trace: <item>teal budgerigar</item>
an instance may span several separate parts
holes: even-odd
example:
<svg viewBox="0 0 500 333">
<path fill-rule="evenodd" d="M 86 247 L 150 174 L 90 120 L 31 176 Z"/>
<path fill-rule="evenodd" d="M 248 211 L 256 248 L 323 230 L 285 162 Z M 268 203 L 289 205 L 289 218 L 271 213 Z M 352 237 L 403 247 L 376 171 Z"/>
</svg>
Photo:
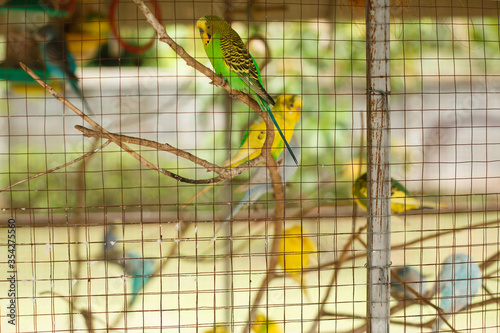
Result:
<svg viewBox="0 0 500 333">
<path fill-rule="evenodd" d="M 63 80 L 70 83 L 71 87 L 82 100 L 85 106 L 85 111 L 92 115 L 94 114 L 83 97 L 82 92 L 78 86 L 78 79 L 75 74 L 76 68 L 76 64 L 72 55 L 67 48 L 66 41 L 62 29 L 52 24 L 48 24 L 37 30 L 34 36 L 39 43 L 43 61 L 50 76 L 56 79 Z"/>
<path fill-rule="evenodd" d="M 202 17 L 198 20 L 197 25 L 206 53 L 213 67 L 216 74 L 220 75 L 228 82 L 232 89 L 244 92 L 249 92 L 256 100 L 262 110 L 267 113 L 272 120 L 296 164 L 299 163 L 292 151 L 278 123 L 272 113 L 270 108 L 276 103 L 273 99 L 267 92 L 263 86 L 259 69 L 256 61 L 249 52 L 238 33 L 232 29 L 228 22 L 219 17 L 210 15 Z"/>
<path fill-rule="evenodd" d="M 123 243 L 119 246 L 115 246 L 119 239 L 120 238 L 114 225 L 110 225 L 104 238 L 103 245 L 104 256 L 110 264 L 117 265 L 122 268 L 126 277 L 132 281 L 132 296 L 131 303 L 134 303 L 138 295 L 151 278 L 155 271 L 155 264 L 154 260 L 147 258 L 143 258 L 140 254 L 133 250 L 129 250 L 123 253 Z"/>
</svg>

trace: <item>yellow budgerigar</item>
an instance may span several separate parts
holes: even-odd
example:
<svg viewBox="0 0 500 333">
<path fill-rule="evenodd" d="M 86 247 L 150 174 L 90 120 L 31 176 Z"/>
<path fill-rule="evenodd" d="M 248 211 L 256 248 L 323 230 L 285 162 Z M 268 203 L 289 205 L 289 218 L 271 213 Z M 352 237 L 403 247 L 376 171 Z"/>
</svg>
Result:
<svg viewBox="0 0 500 333">
<path fill-rule="evenodd" d="M 424 202 L 418 199 L 411 197 L 411 194 L 402 184 L 391 178 L 391 211 L 395 214 L 399 214 L 409 210 L 415 210 L 429 208 L 436 208 L 438 205 L 432 203 Z M 367 173 L 363 173 L 355 182 L 352 188 L 352 194 L 358 206 L 365 210 L 367 209 Z M 439 207 L 445 207 L 445 205 L 439 205 Z"/>
<path fill-rule="evenodd" d="M 229 159 L 224 162 L 222 166 L 228 168 L 233 168 L 259 156 L 266 139 L 266 123 L 262 120 L 254 124 L 247 129 L 242 139 L 238 152 Z M 272 111 L 276 120 L 281 127 L 288 142 L 290 142 L 294 133 L 295 126 L 300 119 L 303 102 L 302 98 L 297 95 L 284 94 L 278 97 Z M 272 146 L 271 153 L 274 159 L 277 160 L 283 150 L 285 145 L 281 137 L 277 135 L 275 126 L 275 134 Z M 216 184 L 210 184 L 200 191 L 183 205 L 183 208 L 210 190 Z"/>
<path fill-rule="evenodd" d="M 223 163 L 222 167 L 228 167 L 233 168 L 259 156 L 266 139 L 266 125 L 264 121 L 260 120 L 249 127 L 246 131 L 242 139 L 238 152 L 229 159 Z M 303 102 L 302 97 L 295 95 L 285 94 L 278 97 L 272 111 L 276 120 L 283 132 L 287 141 L 290 142 L 293 135 L 295 126 L 300 119 Z M 275 133 L 271 153 L 276 161 L 285 146 L 284 141 L 274 127 Z"/>
<path fill-rule="evenodd" d="M 301 227 L 297 225 L 285 230 L 282 236 L 279 247 L 278 263 L 285 272 L 285 274 L 291 277 L 301 285 L 303 292 L 307 295 L 305 288 L 305 279 L 303 275 L 305 269 L 309 267 L 312 257 L 316 251 L 316 245 L 308 236 L 304 235 Z"/>
<path fill-rule="evenodd" d="M 252 326 L 252 332 L 257 333 L 281 333 L 283 332 L 279 325 L 272 321 L 268 319 L 262 314 L 257 314 L 253 325 Z"/>
</svg>

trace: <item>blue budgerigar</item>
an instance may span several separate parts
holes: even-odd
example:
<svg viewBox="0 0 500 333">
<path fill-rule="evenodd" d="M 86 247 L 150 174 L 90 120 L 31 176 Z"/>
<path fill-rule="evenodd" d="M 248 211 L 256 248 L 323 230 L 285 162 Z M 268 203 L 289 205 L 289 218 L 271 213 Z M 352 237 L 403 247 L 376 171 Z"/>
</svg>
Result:
<svg viewBox="0 0 500 333">
<path fill-rule="evenodd" d="M 39 42 L 42 58 L 49 74 L 49 75 L 55 79 L 64 80 L 64 82 L 69 82 L 72 88 L 82 100 L 85 106 L 87 114 L 94 114 L 83 97 L 82 92 L 78 86 L 78 79 L 75 74 L 76 68 L 76 64 L 74 59 L 67 47 L 63 30 L 55 25 L 49 24 L 37 30 L 35 34 L 35 39 Z"/>
<path fill-rule="evenodd" d="M 138 253 L 131 250 L 127 251 L 123 254 L 121 246 L 115 246 L 119 238 L 117 233 L 117 229 L 114 225 L 110 225 L 105 236 L 103 247 L 103 249 L 107 254 L 108 263 L 119 265 L 123 270 L 126 276 L 132 279 L 132 298 L 131 303 L 133 303 L 139 293 L 144 287 L 154 273 L 155 271 L 155 265 L 154 260 L 142 258 Z"/>
<path fill-rule="evenodd" d="M 235 190 L 238 192 L 242 192 L 243 190 L 248 189 L 244 196 L 238 204 L 227 217 L 223 223 L 219 227 L 216 231 L 216 235 L 221 228 L 239 212 L 244 205 L 250 205 L 266 193 L 272 190 L 272 181 L 266 166 L 261 166 L 255 170 L 248 184 L 244 185 Z M 282 158 L 278 158 L 280 175 L 285 184 L 290 177 L 297 171 L 298 165 L 294 163 L 292 156 L 288 150 L 284 150 L 281 155 Z M 301 157 L 301 152 L 297 140 L 294 136 L 290 142 L 291 149 L 299 162 Z"/>
<path fill-rule="evenodd" d="M 436 285 L 439 291 L 439 306 L 446 314 L 445 318 L 448 319 L 454 314 L 466 308 L 472 301 L 472 300 L 479 291 L 482 285 L 482 276 L 480 267 L 467 254 L 454 254 L 446 258 L 442 266 Z M 438 332 L 443 323 L 442 319 L 438 317 L 435 322 L 433 332 Z"/>
<path fill-rule="evenodd" d="M 416 269 L 410 266 L 405 266 L 398 268 L 393 268 L 393 270 L 400 279 L 405 282 L 405 285 L 409 287 L 418 292 L 420 296 L 424 296 L 426 292 L 427 284 L 425 277 Z M 398 300 L 410 299 L 412 300 L 418 297 L 413 293 L 407 289 L 406 289 L 404 285 L 394 278 L 391 278 L 391 296 Z"/>
</svg>

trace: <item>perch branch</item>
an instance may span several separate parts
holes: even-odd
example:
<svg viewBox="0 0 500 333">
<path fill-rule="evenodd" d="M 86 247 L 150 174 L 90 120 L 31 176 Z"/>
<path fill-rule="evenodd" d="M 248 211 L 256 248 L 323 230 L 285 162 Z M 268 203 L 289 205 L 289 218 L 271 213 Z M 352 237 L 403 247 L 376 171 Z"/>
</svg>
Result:
<svg viewBox="0 0 500 333">
<path fill-rule="evenodd" d="M 26 72 L 36 81 L 49 92 L 49 93 L 63 104 L 70 108 L 74 112 L 81 117 L 99 131 L 103 133 L 103 137 L 105 137 L 109 139 L 126 151 L 139 161 L 144 165 L 149 168 L 156 170 L 164 174 L 172 177 L 173 174 L 159 167 L 154 165 L 150 162 L 146 160 L 141 156 L 120 141 L 81 111 L 55 91 L 51 86 L 46 83 L 31 70 L 31 69 L 21 62 L 20 63 L 21 68 Z"/>
<path fill-rule="evenodd" d="M 482 307 L 486 305 L 493 304 L 493 303 L 500 304 L 500 298 L 490 298 L 490 299 L 472 304 L 467 307 L 469 310 L 474 308 L 481 307 Z"/>
<path fill-rule="evenodd" d="M 63 168 L 80 161 L 96 153 L 104 148 L 112 142 L 109 140 L 97 148 L 81 156 L 76 159 L 56 167 L 37 174 L 19 181 L 6 187 L 2 189 L 0 189 L 0 193 L 5 191 L 11 188 L 19 185 L 25 182 L 39 177 L 56 171 Z"/>
<path fill-rule="evenodd" d="M 366 319 L 366 316 L 360 315 L 356 315 L 344 313 L 334 312 L 324 311 L 323 314 L 323 316 L 330 317 L 334 317 L 337 319 L 351 319 L 349 318 L 356 319 Z"/>
<path fill-rule="evenodd" d="M 491 265 L 498 262 L 500 259 L 500 251 L 497 252 L 486 260 L 487 261 L 482 262 L 480 266 L 482 271 L 484 271 Z"/>
<path fill-rule="evenodd" d="M 440 318 L 451 328 L 452 332 L 457 332 L 453 327 L 447 320 L 445 316 L 446 315 L 442 309 L 435 305 L 426 298 L 421 296 L 418 292 L 408 285 L 399 277 L 397 273 L 392 270 L 391 271 L 391 277 L 395 279 L 401 284 L 403 285 L 404 289 L 408 290 L 409 291 L 415 296 L 416 296 L 416 300 L 421 302 L 435 309 Z"/>
<path fill-rule="evenodd" d="M 276 202 L 274 218 L 275 225 L 274 232 L 275 237 L 272 244 L 271 249 L 272 254 L 277 254 L 279 247 L 279 239 L 283 228 L 282 224 L 284 219 L 284 198 L 283 187 L 276 162 L 270 153 L 274 136 L 274 126 L 270 118 L 266 113 L 261 111 L 257 103 L 248 95 L 239 91 L 231 89 L 227 82 L 224 84 L 222 77 L 217 75 L 207 67 L 198 62 L 192 57 L 168 35 L 164 27 L 159 22 L 142 0 L 133 0 L 145 16 L 147 20 L 156 31 L 161 41 L 167 43 L 179 56 L 185 60 L 187 65 L 194 68 L 212 80 L 214 84 L 221 87 L 248 105 L 258 113 L 266 123 L 267 130 L 265 143 L 261 153 L 266 159 L 267 165 L 273 185 L 274 194 Z M 251 307 L 250 317 L 243 332 L 248 331 L 263 293 L 266 287 L 267 282 L 277 264 L 277 256 L 273 255 L 271 259 L 270 263 L 267 269 L 267 277 L 263 282 L 255 299 Z"/>
<path fill-rule="evenodd" d="M 204 184 L 208 183 L 221 182 L 234 177 L 242 173 L 250 168 L 263 162 L 264 162 L 264 157 L 260 156 L 232 169 L 227 169 L 211 163 L 194 155 L 180 149 L 174 147 L 168 144 L 163 144 L 150 140 L 113 133 L 110 133 L 122 142 L 149 147 L 159 150 L 165 151 L 189 160 L 203 167 L 209 171 L 217 172 L 220 176 L 215 178 L 200 180 L 196 180 L 184 178 L 180 181 L 183 181 L 195 184 Z M 103 133 L 76 124 L 75 128 L 83 133 L 87 137 L 101 137 Z"/>
</svg>

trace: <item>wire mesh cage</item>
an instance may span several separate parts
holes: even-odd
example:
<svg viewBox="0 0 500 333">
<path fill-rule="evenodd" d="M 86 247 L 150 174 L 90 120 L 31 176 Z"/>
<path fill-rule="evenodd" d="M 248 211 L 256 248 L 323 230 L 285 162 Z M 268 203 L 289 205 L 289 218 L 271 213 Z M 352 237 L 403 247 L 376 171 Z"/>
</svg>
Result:
<svg viewBox="0 0 500 333">
<path fill-rule="evenodd" d="M 274 1 L 55 1 L 3 0 L 0 13 L 2 67 L 0 108 L 0 270 L 0 332 L 363 332 L 499 332 L 500 237 L 499 196 L 500 175 L 499 94 L 500 3 L 496 1 L 414 1 L 410 0 Z"/>
</svg>

